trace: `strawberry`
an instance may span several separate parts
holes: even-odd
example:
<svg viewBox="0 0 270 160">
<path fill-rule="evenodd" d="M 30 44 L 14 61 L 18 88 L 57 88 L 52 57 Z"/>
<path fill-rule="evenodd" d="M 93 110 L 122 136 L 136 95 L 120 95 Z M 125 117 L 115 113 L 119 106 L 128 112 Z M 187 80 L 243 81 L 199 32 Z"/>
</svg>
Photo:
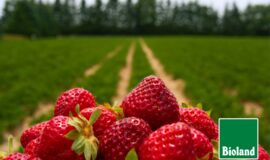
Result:
<svg viewBox="0 0 270 160">
<path fill-rule="evenodd" d="M 266 150 L 261 146 L 259 146 L 259 156 L 258 160 L 270 160 L 270 157 Z"/>
<path fill-rule="evenodd" d="M 193 142 L 191 132 L 189 126 L 184 123 L 180 122 L 176 123 L 165 125 L 150 134 L 149 137 L 145 139 L 142 145 L 140 146 L 138 154 L 140 160 L 192 160 L 196 160 L 196 157 L 195 152 L 193 146 Z"/>
<path fill-rule="evenodd" d="M 218 127 L 208 114 L 208 113 L 201 109 L 199 108 L 192 107 L 188 108 L 180 108 L 181 122 L 183 122 L 196 129 L 200 131 L 207 136 L 210 140 L 213 139 L 217 140 L 218 138 Z"/>
<path fill-rule="evenodd" d="M 36 156 L 38 157 L 37 150 L 40 144 L 41 137 L 39 137 L 33 140 L 29 143 L 27 145 L 25 148 L 24 153 L 29 155 Z"/>
<path fill-rule="evenodd" d="M 195 151 L 196 157 L 200 159 L 206 159 L 211 160 L 213 156 L 213 147 L 211 142 L 208 138 L 207 136 L 206 136 L 201 132 L 193 128 L 190 128 L 192 138 L 193 142 L 193 146 Z"/>
<path fill-rule="evenodd" d="M 93 112 L 89 120 L 84 117 L 79 111 L 79 105 L 76 109 L 77 113 L 77 117 L 73 117 L 71 114 L 71 117 L 61 116 L 57 116 L 53 118 L 49 121 L 44 129 L 40 139 L 40 143 L 37 149 L 37 154 L 41 159 L 48 160 L 58 160 L 62 159 L 67 160 L 83 160 L 85 157 L 85 160 L 91 160 L 97 158 L 98 144 L 98 139 L 94 136 L 93 125 L 99 117 L 101 113 L 101 110 L 97 110 Z"/>
<path fill-rule="evenodd" d="M 128 152 L 133 148 L 138 148 L 139 146 L 146 137 L 151 133 L 151 129 L 149 125 L 143 120 L 138 118 L 133 117 L 130 117 L 117 121 L 108 128 L 100 138 L 100 150 L 102 157 L 103 155 L 103 160 L 124 160 Z"/>
<path fill-rule="evenodd" d="M 37 124 L 28 129 L 23 132 L 21 137 L 20 140 L 23 147 L 25 148 L 29 142 L 35 139 L 40 136 L 47 123 L 48 122 L 43 122 L 38 124 Z"/>
<path fill-rule="evenodd" d="M 11 154 L 3 159 L 4 160 L 41 160 L 41 159 L 36 157 L 32 157 L 31 155 L 19 153 L 15 153 Z"/>
<path fill-rule="evenodd" d="M 77 104 L 79 104 L 81 110 L 85 108 L 94 107 L 95 107 L 95 100 L 92 94 L 86 90 L 82 88 L 74 88 L 63 93 L 58 97 L 55 108 L 54 113 L 55 116 L 61 115 L 68 116 L 71 111 L 75 116 L 76 114 L 75 108 Z"/>
<path fill-rule="evenodd" d="M 144 78 L 134 90 L 125 97 L 121 105 L 123 109 L 125 116 L 128 117 L 132 116 L 144 119 L 145 121 L 149 123 L 152 129 L 156 129 L 163 125 L 179 121 L 180 117 L 178 111 L 178 105 L 176 99 L 172 93 L 168 89 L 160 78 L 153 76 L 149 76 Z"/>
<path fill-rule="evenodd" d="M 44 130 L 41 136 L 40 144 L 37 150 L 37 153 L 41 159 L 55 160 L 60 159 L 72 160 L 77 158 L 78 156 L 75 152 L 71 150 L 72 142 L 73 141 L 68 139 L 64 136 L 73 129 L 74 131 L 74 127 L 68 124 L 69 118 L 64 116 L 57 116 L 50 120 Z"/>
<path fill-rule="evenodd" d="M 97 138 L 98 137 L 103 134 L 104 131 L 112 124 L 117 120 L 116 114 L 110 110 L 100 105 L 100 106 L 93 108 L 87 108 L 82 110 L 81 113 L 86 119 L 89 119 L 93 112 L 97 111 L 95 110 L 100 110 L 102 111 L 100 116 L 98 120 L 97 120 L 93 126 L 94 134 Z"/>
</svg>

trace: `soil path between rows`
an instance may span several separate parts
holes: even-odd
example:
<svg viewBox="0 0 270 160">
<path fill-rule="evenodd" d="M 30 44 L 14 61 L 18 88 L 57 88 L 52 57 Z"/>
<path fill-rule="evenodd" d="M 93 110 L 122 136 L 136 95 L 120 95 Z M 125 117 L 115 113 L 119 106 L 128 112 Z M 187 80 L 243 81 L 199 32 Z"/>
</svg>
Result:
<svg viewBox="0 0 270 160">
<path fill-rule="evenodd" d="M 185 82 L 181 79 L 174 79 L 172 75 L 170 75 L 165 71 L 164 67 L 157 57 L 156 58 L 152 50 L 146 43 L 143 39 L 140 39 L 140 43 L 143 50 L 153 70 L 157 76 L 161 78 L 169 89 L 175 96 L 179 104 L 184 103 L 182 102 L 188 103 L 190 102 L 189 98 L 184 95 Z"/>
<path fill-rule="evenodd" d="M 245 101 L 241 103 L 244 105 L 244 112 L 246 115 L 253 116 L 261 117 L 263 114 L 263 106 L 256 102 L 250 101 Z"/>
<path fill-rule="evenodd" d="M 54 103 L 50 102 L 46 103 L 39 103 L 37 108 L 35 112 L 31 115 L 25 118 L 21 124 L 12 130 L 3 133 L 4 143 L 0 145 L 0 150 L 3 151 L 8 151 L 8 144 L 7 140 L 10 135 L 11 135 L 14 137 L 13 144 L 13 149 L 14 151 L 18 150 L 21 145 L 20 142 L 20 137 L 23 131 L 30 127 L 33 120 L 38 118 L 50 112 L 54 107 Z M 88 78 L 94 75 L 101 67 L 104 63 L 104 61 L 108 60 L 112 58 L 118 54 L 122 48 L 122 46 L 117 46 L 116 48 L 108 53 L 107 54 L 105 58 L 98 63 L 85 70 L 84 74 L 84 78 Z"/>
<path fill-rule="evenodd" d="M 263 114 L 263 106 L 261 104 L 254 101 L 248 100 L 243 100 L 239 102 L 244 106 L 244 113 L 249 116 L 254 116 L 261 117 Z M 231 97 L 235 97 L 239 95 L 239 91 L 237 89 L 233 88 L 225 88 L 223 92 L 224 92 L 224 94 Z"/>
<path fill-rule="evenodd" d="M 116 95 L 112 98 L 112 102 L 119 103 L 123 100 L 123 99 L 128 93 L 128 88 L 132 72 L 132 65 L 134 54 L 135 54 L 136 44 L 137 43 L 133 42 L 132 43 L 129 48 L 126 58 L 126 63 L 124 67 L 120 70 L 119 75 L 120 80 L 118 82 L 117 86 Z"/>
<path fill-rule="evenodd" d="M 112 51 L 108 53 L 104 60 L 103 60 L 99 63 L 96 64 L 85 70 L 84 75 L 85 77 L 89 77 L 93 75 L 100 69 L 104 62 L 105 61 L 110 59 L 117 55 L 117 53 L 119 53 L 122 48 L 122 46 L 119 46 L 117 47 Z"/>
</svg>

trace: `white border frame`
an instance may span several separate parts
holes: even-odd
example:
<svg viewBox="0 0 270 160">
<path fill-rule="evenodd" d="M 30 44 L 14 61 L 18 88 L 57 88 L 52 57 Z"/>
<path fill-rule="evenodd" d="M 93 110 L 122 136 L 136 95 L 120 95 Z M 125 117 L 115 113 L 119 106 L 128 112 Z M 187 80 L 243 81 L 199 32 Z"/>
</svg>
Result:
<svg viewBox="0 0 270 160">
<path fill-rule="evenodd" d="M 218 158 L 222 160 L 223 159 L 241 159 L 252 160 L 255 158 L 220 158 L 220 120 L 238 120 L 236 119 L 241 120 L 256 120 L 257 122 L 257 157 L 254 159 L 258 159 L 259 157 L 259 118 L 219 118 L 218 121 L 218 135 L 219 133 L 218 138 L 219 138 L 218 141 Z"/>
</svg>

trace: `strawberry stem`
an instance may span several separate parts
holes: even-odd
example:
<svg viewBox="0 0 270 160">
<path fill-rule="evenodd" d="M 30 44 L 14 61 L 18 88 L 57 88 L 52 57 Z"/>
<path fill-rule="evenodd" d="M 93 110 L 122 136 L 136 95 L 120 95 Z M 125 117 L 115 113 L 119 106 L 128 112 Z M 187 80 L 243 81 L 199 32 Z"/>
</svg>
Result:
<svg viewBox="0 0 270 160">
<path fill-rule="evenodd" d="M 79 155 L 84 154 L 85 160 L 95 160 L 97 156 L 99 142 L 97 138 L 95 137 L 93 129 L 93 125 L 100 116 L 101 114 L 101 110 L 96 110 L 96 111 L 92 113 L 92 114 L 88 121 L 79 111 L 78 106 L 76 108 L 77 113 L 77 117 L 74 117 L 72 114 L 68 123 L 68 124 L 74 127 L 75 129 L 71 131 L 67 134 L 64 136 L 67 138 L 73 140 L 72 149 L 75 152 Z"/>
<path fill-rule="evenodd" d="M 13 151 L 13 137 L 11 134 L 8 138 L 8 148 L 9 146 L 8 150 L 8 154 L 11 154 Z"/>
<path fill-rule="evenodd" d="M 112 107 L 109 103 L 104 103 L 104 107 L 115 113 L 117 116 L 117 120 L 121 120 L 120 119 L 124 118 L 124 116 L 123 109 L 115 103 L 114 103 Z"/>
</svg>

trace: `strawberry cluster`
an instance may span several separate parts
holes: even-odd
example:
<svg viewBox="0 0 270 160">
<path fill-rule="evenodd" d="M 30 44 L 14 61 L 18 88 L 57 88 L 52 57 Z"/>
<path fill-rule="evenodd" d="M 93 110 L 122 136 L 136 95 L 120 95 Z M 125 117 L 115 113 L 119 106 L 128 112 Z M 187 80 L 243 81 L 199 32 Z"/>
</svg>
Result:
<svg viewBox="0 0 270 160">
<path fill-rule="evenodd" d="M 54 112 L 54 117 L 48 121 L 36 125 L 24 131 L 21 137 L 21 143 L 24 148 L 24 153 L 13 153 L 0 159 L 7 160 L 134 160 L 136 159 L 143 160 L 212 160 L 217 159 L 218 128 L 215 122 L 211 118 L 209 114 L 198 106 L 194 107 L 183 104 L 180 108 L 174 96 L 167 88 L 162 80 L 154 76 L 150 76 L 145 78 L 142 82 L 127 95 L 119 107 L 106 104 L 97 106 L 93 95 L 85 89 L 79 88 L 72 89 L 61 94 L 57 100 Z M 259 149 L 259 160 L 270 160 L 268 153 L 260 146 Z"/>
</svg>

